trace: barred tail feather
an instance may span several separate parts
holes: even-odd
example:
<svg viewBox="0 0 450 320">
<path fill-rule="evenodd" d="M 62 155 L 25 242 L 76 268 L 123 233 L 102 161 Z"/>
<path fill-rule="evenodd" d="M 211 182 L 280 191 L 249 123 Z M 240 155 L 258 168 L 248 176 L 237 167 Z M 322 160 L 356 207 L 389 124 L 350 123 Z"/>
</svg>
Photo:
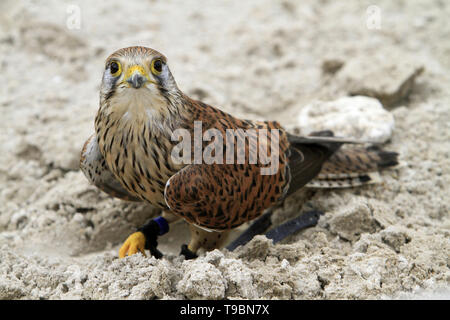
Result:
<svg viewBox="0 0 450 320">
<path fill-rule="evenodd" d="M 356 145 L 364 142 L 334 137 L 333 132 L 328 130 L 311 133 L 310 136 L 305 137 L 295 136 L 288 133 L 288 139 L 291 144 L 289 160 L 289 164 L 291 175 L 291 180 L 287 194 L 288 195 L 305 186 L 309 188 L 341 188 L 354 187 L 373 183 L 377 183 L 381 181 L 379 170 L 398 165 L 398 153 L 385 151 L 376 146 L 366 148 Z M 353 147 L 341 148 L 342 144 L 353 143 Z"/>
<path fill-rule="evenodd" d="M 349 188 L 356 187 L 368 184 L 373 184 L 381 182 L 381 178 L 379 172 L 369 172 L 371 173 L 357 175 L 347 176 L 342 175 L 338 178 L 330 178 L 326 179 L 317 177 L 319 178 L 314 179 L 304 186 L 313 189 L 330 188 Z"/>
<path fill-rule="evenodd" d="M 381 182 L 381 178 L 378 172 L 386 168 L 398 165 L 398 153 L 385 151 L 377 147 L 370 147 L 368 148 L 356 148 L 340 149 L 327 160 L 323 165 L 321 170 L 317 176 L 305 186 L 311 188 L 346 188 Z"/>
</svg>

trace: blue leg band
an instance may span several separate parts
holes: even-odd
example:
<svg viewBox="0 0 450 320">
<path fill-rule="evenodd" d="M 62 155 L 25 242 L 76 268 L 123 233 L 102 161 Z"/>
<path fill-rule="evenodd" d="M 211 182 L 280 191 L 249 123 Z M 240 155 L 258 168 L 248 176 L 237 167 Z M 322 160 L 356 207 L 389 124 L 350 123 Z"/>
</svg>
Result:
<svg viewBox="0 0 450 320">
<path fill-rule="evenodd" d="M 169 230 L 169 225 L 167 221 L 161 216 L 158 217 L 154 219 L 153 220 L 158 224 L 159 228 L 159 235 L 162 235 L 168 232 Z"/>
</svg>

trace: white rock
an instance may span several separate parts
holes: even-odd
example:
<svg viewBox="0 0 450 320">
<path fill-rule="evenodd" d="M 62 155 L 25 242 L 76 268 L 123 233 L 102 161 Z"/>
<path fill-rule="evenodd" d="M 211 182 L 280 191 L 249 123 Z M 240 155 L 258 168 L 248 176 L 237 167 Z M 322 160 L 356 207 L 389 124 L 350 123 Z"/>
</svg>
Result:
<svg viewBox="0 0 450 320">
<path fill-rule="evenodd" d="M 387 141 L 391 136 L 395 126 L 394 118 L 392 114 L 384 109 L 382 105 L 377 99 L 363 96 L 355 96 L 353 97 L 345 97 L 332 101 L 316 101 L 304 107 L 299 113 L 297 121 L 301 134 L 309 134 L 310 132 L 324 130 L 332 130 L 336 136 L 347 137 L 368 140 L 381 143 Z"/>
</svg>

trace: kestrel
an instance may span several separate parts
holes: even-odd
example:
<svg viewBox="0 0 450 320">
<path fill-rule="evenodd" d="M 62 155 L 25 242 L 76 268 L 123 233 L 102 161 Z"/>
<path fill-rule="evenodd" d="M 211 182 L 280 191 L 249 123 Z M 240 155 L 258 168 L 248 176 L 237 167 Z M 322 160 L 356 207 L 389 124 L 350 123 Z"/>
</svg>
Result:
<svg viewBox="0 0 450 320">
<path fill-rule="evenodd" d="M 144 201 L 164 210 L 161 216 L 151 220 L 128 238 L 118 252 L 121 258 L 148 249 L 156 258 L 162 255 L 157 248 L 157 237 L 168 232 L 170 224 L 179 219 L 185 219 L 190 225 L 191 239 L 188 245 L 183 245 L 181 253 L 188 258 L 194 258 L 199 248 L 210 250 L 221 247 L 229 231 L 260 216 L 267 209 L 279 205 L 286 197 L 305 186 L 320 187 L 340 187 L 360 185 L 371 181 L 370 173 L 397 164 L 397 153 L 359 147 L 340 149 L 343 144 L 355 141 L 334 137 L 331 131 L 318 132 L 308 136 L 296 136 L 289 133 L 277 122 L 242 120 L 205 103 L 191 99 L 179 89 L 169 69 L 166 57 L 153 49 L 135 46 L 118 50 L 107 58 L 100 93 L 100 106 L 95 119 L 95 133 L 85 142 L 81 155 L 80 167 L 90 182 L 111 196 L 130 201 Z M 182 138 L 174 139 L 174 134 L 177 130 L 186 133 L 192 150 L 178 149 Z M 223 140 L 237 139 L 230 149 Z M 259 152 L 265 151 L 265 157 L 252 157 Z M 181 158 L 188 161 L 181 162 L 173 155 L 178 153 Z M 209 154 L 212 161 L 197 156 Z M 201 123 L 200 142 L 197 128 Z"/>
</svg>

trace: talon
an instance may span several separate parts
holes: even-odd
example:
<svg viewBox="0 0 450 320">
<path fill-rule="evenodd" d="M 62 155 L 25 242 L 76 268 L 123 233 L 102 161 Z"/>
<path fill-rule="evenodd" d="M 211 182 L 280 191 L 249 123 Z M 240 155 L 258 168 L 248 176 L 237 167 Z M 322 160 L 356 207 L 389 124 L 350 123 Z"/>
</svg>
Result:
<svg viewBox="0 0 450 320">
<path fill-rule="evenodd" d="M 127 255 L 130 256 L 139 252 L 140 252 L 145 256 L 146 256 L 145 251 L 145 246 L 146 240 L 145 236 L 142 232 L 138 231 L 130 235 L 119 250 L 119 258 L 123 258 L 127 256 Z"/>
<path fill-rule="evenodd" d="M 186 244 L 184 244 L 181 246 L 181 250 L 180 255 L 186 256 L 185 257 L 185 259 L 188 260 L 197 258 L 198 256 L 197 254 L 190 250 Z"/>
<path fill-rule="evenodd" d="M 157 259 L 161 259 L 163 256 L 163 255 L 157 248 L 152 246 L 149 250 L 152 255 L 153 256 Z"/>
</svg>

